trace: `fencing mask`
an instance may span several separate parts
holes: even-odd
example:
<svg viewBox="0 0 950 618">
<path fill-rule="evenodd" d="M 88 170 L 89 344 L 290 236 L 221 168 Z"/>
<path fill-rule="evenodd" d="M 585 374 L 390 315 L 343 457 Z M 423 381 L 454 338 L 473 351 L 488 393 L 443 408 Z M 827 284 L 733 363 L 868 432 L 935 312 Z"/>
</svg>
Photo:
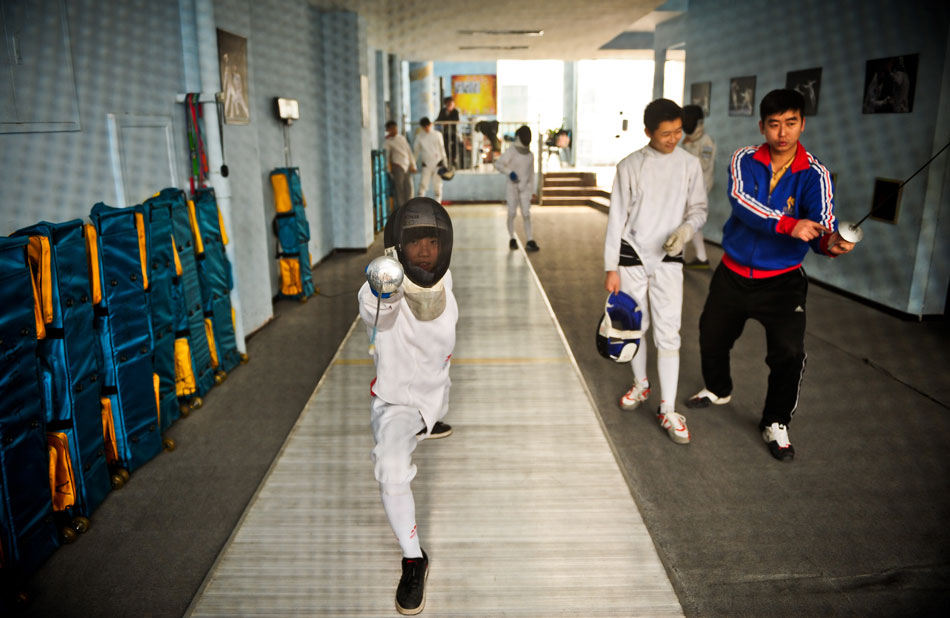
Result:
<svg viewBox="0 0 950 618">
<path fill-rule="evenodd" d="M 445 291 L 441 281 L 448 270 L 452 251 L 453 227 L 447 211 L 432 198 L 418 197 L 412 199 L 395 211 L 388 221 L 384 233 L 385 251 L 398 259 L 405 271 L 403 286 L 410 309 L 417 318 L 424 321 L 433 319 L 440 315 L 445 305 Z"/>
<path fill-rule="evenodd" d="M 642 333 L 641 328 L 642 312 L 634 299 L 622 291 L 608 296 L 605 307 L 605 311 L 598 325 L 596 340 L 598 352 L 603 356 L 619 363 L 624 363 L 632 360 L 639 348 Z"/>
</svg>

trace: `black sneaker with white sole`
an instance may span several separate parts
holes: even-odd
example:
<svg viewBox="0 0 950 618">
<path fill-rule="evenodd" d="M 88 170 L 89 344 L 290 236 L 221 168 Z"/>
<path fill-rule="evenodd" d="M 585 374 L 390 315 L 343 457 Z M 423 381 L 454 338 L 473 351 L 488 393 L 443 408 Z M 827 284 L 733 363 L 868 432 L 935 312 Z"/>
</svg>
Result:
<svg viewBox="0 0 950 618">
<path fill-rule="evenodd" d="M 538 251 L 539 247 L 537 243 L 533 240 L 528 240 L 525 246 L 526 250 L 531 251 Z"/>
<path fill-rule="evenodd" d="M 518 243 L 516 239 L 515 238 L 511 238 L 509 242 L 509 249 L 514 250 L 518 249 Z"/>
<path fill-rule="evenodd" d="M 704 408 L 713 405 L 724 405 L 730 402 L 731 395 L 720 397 L 705 388 L 696 394 L 688 399 L 685 405 L 689 409 Z"/>
<path fill-rule="evenodd" d="M 453 433 L 452 427 L 446 423 L 438 421 L 433 425 L 432 431 L 426 437 L 425 432 L 425 427 L 416 434 L 423 437 L 420 439 L 438 439 L 447 437 Z"/>
<path fill-rule="evenodd" d="M 784 462 L 788 462 L 793 460 L 795 453 L 794 448 L 790 443 L 786 425 L 775 422 L 763 428 L 762 433 L 763 439 L 767 444 L 772 455 L 777 459 Z"/>
<path fill-rule="evenodd" d="M 399 613 L 405 615 L 417 615 L 425 608 L 425 590 L 429 561 L 427 555 L 423 549 L 421 558 L 402 558 L 402 574 L 396 592 L 396 608 Z"/>
</svg>

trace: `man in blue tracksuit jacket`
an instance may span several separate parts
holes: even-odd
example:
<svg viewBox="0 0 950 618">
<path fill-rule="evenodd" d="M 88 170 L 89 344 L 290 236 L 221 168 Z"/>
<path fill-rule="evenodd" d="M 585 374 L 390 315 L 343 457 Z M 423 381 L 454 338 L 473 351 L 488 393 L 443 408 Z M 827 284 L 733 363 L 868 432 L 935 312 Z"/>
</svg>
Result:
<svg viewBox="0 0 950 618">
<path fill-rule="evenodd" d="M 795 90 L 783 89 L 769 92 L 760 103 L 760 132 L 765 136 L 766 144 L 737 149 L 729 165 L 728 195 L 733 210 L 723 229 L 723 258 L 712 279 L 700 322 L 701 363 L 705 387 L 686 403 L 691 408 L 728 404 L 733 389 L 728 356 L 747 319 L 757 319 L 765 328 L 767 340 L 768 389 L 759 428 L 774 458 L 789 462 L 795 455 L 786 430 L 796 409 L 805 362 L 804 341 L 807 280 L 801 263 L 810 248 L 817 253 L 837 258 L 855 247 L 838 235 L 833 199 L 834 190 L 829 171 L 797 141 L 805 126 L 803 96 Z"/>
</svg>

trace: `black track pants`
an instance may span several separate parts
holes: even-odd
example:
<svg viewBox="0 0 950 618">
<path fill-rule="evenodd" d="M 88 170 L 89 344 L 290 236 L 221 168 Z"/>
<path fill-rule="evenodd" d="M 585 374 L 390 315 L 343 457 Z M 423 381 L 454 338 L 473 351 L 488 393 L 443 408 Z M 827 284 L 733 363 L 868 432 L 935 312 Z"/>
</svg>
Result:
<svg viewBox="0 0 950 618">
<path fill-rule="evenodd" d="M 766 363 L 770 369 L 767 394 L 760 427 L 776 422 L 788 425 L 797 407 L 805 360 L 804 344 L 807 279 L 802 268 L 774 277 L 762 279 L 745 278 L 720 264 L 713 277 L 700 321 L 700 343 L 703 378 L 707 389 L 721 397 L 730 395 L 733 388 L 729 363 L 730 351 L 743 330 L 746 320 L 751 319 L 759 321 L 765 328 L 767 343 Z"/>
</svg>

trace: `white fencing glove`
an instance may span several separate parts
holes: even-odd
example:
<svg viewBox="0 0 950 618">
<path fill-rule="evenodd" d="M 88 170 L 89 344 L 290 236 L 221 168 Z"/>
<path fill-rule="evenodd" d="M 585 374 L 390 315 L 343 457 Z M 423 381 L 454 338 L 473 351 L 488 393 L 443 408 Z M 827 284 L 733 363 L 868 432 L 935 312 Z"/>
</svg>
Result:
<svg viewBox="0 0 950 618">
<path fill-rule="evenodd" d="M 685 244 L 691 240 L 694 234 L 694 230 L 692 226 L 687 223 L 683 223 L 669 236 L 663 246 L 663 250 L 670 256 L 676 256 L 681 254 Z"/>
</svg>

